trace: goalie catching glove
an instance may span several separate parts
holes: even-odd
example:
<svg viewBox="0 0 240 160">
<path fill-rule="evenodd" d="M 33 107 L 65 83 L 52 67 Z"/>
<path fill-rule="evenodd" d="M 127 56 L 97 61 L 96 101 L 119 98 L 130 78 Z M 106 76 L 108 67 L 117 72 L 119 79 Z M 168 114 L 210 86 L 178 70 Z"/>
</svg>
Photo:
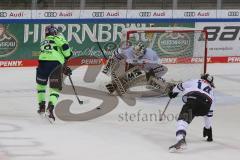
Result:
<svg viewBox="0 0 240 160">
<path fill-rule="evenodd" d="M 112 84 L 107 84 L 106 87 L 108 89 L 109 93 L 113 93 L 116 89 L 116 85 Z"/>
</svg>

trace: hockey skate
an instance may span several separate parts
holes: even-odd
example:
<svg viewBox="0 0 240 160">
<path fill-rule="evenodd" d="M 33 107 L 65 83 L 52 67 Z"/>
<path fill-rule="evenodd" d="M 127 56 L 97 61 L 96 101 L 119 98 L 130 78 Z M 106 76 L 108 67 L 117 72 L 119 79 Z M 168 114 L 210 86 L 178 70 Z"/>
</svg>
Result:
<svg viewBox="0 0 240 160">
<path fill-rule="evenodd" d="M 41 101 L 43 102 L 39 103 L 39 109 L 37 111 L 38 114 L 43 115 L 45 112 L 45 101 Z"/>
<path fill-rule="evenodd" d="M 54 107 L 51 102 L 48 104 L 48 107 L 46 111 L 46 118 L 48 118 L 49 122 L 52 123 L 55 121 L 55 117 L 53 111 L 54 111 Z"/>
<path fill-rule="evenodd" d="M 175 144 L 169 147 L 169 152 L 178 152 L 183 150 L 186 149 L 187 145 L 186 147 L 186 143 L 185 138 L 183 138 L 180 140 Z"/>
</svg>

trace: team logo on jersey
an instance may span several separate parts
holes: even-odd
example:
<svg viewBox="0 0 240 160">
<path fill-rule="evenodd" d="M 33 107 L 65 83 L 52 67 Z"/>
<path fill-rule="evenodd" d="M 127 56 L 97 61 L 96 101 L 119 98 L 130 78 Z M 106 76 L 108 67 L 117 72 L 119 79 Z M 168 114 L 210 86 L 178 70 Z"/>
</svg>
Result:
<svg viewBox="0 0 240 160">
<path fill-rule="evenodd" d="M 186 34 L 188 33 L 170 32 L 172 33 L 164 33 L 159 36 L 158 40 L 158 44 L 157 44 L 159 49 L 160 49 L 162 53 L 161 54 L 163 55 L 174 56 L 184 53 L 184 55 L 188 54 L 192 55 L 193 46 L 192 48 L 191 46 L 193 45 L 191 39 L 192 39 L 191 35 Z"/>
<path fill-rule="evenodd" d="M 18 44 L 16 37 L 12 35 L 12 34 L 8 32 L 7 28 L 8 27 L 2 24 L 0 24 L 0 57 L 4 57 L 9 55 L 13 53 L 14 53 L 17 48 L 17 42 Z"/>
</svg>

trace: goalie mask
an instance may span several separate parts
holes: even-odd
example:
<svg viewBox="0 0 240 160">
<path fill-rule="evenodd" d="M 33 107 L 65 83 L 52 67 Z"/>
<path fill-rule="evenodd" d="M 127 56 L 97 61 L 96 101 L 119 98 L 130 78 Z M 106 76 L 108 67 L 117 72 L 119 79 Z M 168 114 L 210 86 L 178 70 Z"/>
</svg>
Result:
<svg viewBox="0 0 240 160">
<path fill-rule="evenodd" d="M 206 73 L 205 74 L 201 74 L 201 79 L 206 80 L 214 89 L 215 87 L 214 83 L 213 80 L 214 82 L 214 77 Z"/>
<path fill-rule="evenodd" d="M 138 58 L 143 56 L 145 53 L 145 47 L 143 43 L 142 42 L 138 42 L 133 48 L 134 55 Z"/>
<path fill-rule="evenodd" d="M 51 25 L 50 25 L 46 27 L 45 30 L 45 35 L 47 36 L 51 36 L 49 35 L 53 36 L 56 36 L 58 34 L 58 30 L 55 26 Z"/>
</svg>

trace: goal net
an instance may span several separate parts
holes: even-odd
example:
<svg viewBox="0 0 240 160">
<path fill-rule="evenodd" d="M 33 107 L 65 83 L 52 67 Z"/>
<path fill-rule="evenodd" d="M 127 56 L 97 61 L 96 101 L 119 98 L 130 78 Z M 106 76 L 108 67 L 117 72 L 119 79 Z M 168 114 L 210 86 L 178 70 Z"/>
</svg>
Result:
<svg viewBox="0 0 240 160">
<path fill-rule="evenodd" d="M 202 30 L 197 30 L 186 28 L 180 28 L 153 27 L 149 28 L 139 28 L 129 29 L 123 30 L 122 35 L 121 44 L 121 48 L 127 48 L 135 45 L 137 42 L 142 41 L 146 47 L 151 48 L 156 51 L 160 58 L 160 63 L 168 67 L 168 72 L 164 76 L 165 80 L 170 80 L 183 81 L 194 78 L 199 78 L 201 73 L 205 73 L 207 65 L 206 66 L 207 58 L 207 32 Z"/>
</svg>

